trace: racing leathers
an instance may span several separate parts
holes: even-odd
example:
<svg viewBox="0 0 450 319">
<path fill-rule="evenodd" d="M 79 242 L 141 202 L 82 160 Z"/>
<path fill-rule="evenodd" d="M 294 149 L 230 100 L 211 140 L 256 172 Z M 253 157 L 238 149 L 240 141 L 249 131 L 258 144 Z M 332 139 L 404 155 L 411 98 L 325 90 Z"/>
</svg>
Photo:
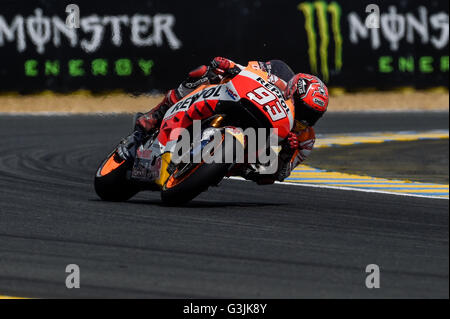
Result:
<svg viewBox="0 0 450 319">
<path fill-rule="evenodd" d="M 187 79 L 182 82 L 176 89 L 172 89 L 167 92 L 163 100 L 154 108 L 147 113 L 143 114 L 137 118 L 135 125 L 135 131 L 127 138 L 122 142 L 118 149 L 118 153 L 123 159 L 130 158 L 143 135 L 148 134 L 159 127 L 168 109 L 177 102 L 189 94 L 201 85 L 207 83 L 219 83 L 224 76 L 233 76 L 240 72 L 243 67 L 226 58 L 216 57 L 209 66 L 202 65 L 189 73 Z M 282 181 L 287 178 L 295 167 L 305 160 L 313 148 L 315 140 L 315 133 L 313 128 L 301 125 L 296 120 L 296 124 L 282 144 L 281 149 L 278 155 L 278 168 L 275 174 L 264 174 L 264 167 L 256 165 L 249 165 L 234 174 L 240 175 L 247 179 L 252 180 L 260 184 L 271 184 L 277 181 Z M 288 65 L 282 61 L 278 60 L 273 60 L 266 62 L 250 62 L 255 67 L 259 68 L 268 73 L 268 80 L 284 92 L 288 81 L 295 75 Z"/>
</svg>

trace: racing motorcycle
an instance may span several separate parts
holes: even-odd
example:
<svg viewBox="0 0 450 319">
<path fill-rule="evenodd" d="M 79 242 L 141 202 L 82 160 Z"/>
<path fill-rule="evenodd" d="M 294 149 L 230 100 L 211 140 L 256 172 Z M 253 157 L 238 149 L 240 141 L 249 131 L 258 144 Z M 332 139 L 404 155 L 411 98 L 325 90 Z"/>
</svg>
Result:
<svg viewBox="0 0 450 319">
<path fill-rule="evenodd" d="M 235 157 L 230 161 L 223 160 L 214 162 L 173 160 L 177 142 L 180 138 L 182 129 L 192 133 L 194 120 L 201 120 L 201 143 L 191 143 L 187 156 L 191 158 L 209 146 L 213 155 L 216 151 L 223 156 L 230 152 L 235 153 L 237 148 L 244 152 L 246 159 L 249 154 L 248 140 L 243 131 L 248 128 L 259 128 L 272 129 L 279 141 L 284 140 L 294 125 L 294 106 L 290 100 L 285 100 L 281 91 L 267 80 L 269 75 L 258 67 L 257 63 L 250 62 L 248 66 L 232 77 L 224 77 L 219 84 L 204 84 L 169 108 L 163 119 L 159 129 L 145 139 L 142 145 L 138 145 L 134 158 L 126 161 L 118 157 L 117 146 L 99 166 L 95 176 L 95 191 L 101 199 L 109 201 L 126 201 L 139 192 L 145 190 L 160 191 L 163 203 L 170 205 L 180 205 L 188 202 L 212 186 L 216 186 L 224 177 L 239 176 L 248 163 L 237 163 Z M 210 146 L 213 135 L 222 137 L 220 142 Z M 226 140 L 233 143 L 225 143 Z"/>
</svg>

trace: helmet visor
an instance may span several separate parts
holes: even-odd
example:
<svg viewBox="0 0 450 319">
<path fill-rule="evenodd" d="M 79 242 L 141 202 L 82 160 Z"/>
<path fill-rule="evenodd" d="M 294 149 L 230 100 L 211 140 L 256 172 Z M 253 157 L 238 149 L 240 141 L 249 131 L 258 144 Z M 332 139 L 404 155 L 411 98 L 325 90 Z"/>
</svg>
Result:
<svg viewBox="0 0 450 319">
<path fill-rule="evenodd" d="M 314 126 L 319 119 L 323 116 L 324 112 L 319 111 L 312 108 L 308 106 L 301 102 L 298 104 L 301 104 L 298 108 L 296 104 L 295 113 L 295 119 L 302 122 L 306 123 L 309 126 Z"/>
</svg>

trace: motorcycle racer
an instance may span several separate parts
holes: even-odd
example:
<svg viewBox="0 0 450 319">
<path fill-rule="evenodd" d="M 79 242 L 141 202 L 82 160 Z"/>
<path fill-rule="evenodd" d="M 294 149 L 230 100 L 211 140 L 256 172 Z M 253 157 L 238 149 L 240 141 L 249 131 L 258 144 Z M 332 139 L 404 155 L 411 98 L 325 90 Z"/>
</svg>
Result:
<svg viewBox="0 0 450 319">
<path fill-rule="evenodd" d="M 295 74 L 287 64 L 279 60 L 273 60 L 265 62 L 249 61 L 253 68 L 258 68 L 268 73 L 268 81 L 280 89 L 286 100 L 292 99 L 295 109 L 295 125 L 283 143 L 278 158 L 278 171 L 274 174 L 265 174 L 255 165 L 246 166 L 244 170 L 237 173 L 247 179 L 252 180 L 260 184 L 271 184 L 276 181 L 282 181 L 289 176 L 292 170 L 298 165 L 303 162 L 312 150 L 315 142 L 315 133 L 313 127 L 326 111 L 328 104 L 328 90 L 324 83 L 315 76 L 303 73 Z M 203 65 L 190 72 L 185 80 L 175 89 L 169 90 L 163 99 L 155 108 L 144 114 L 139 115 L 135 124 L 135 131 L 129 136 L 123 140 L 117 151 L 119 156 L 126 160 L 133 155 L 136 147 L 144 137 L 159 127 L 167 111 L 170 107 L 204 83 L 217 84 L 225 77 L 232 77 L 239 73 L 244 67 L 226 58 L 215 57 L 209 66 Z"/>
</svg>

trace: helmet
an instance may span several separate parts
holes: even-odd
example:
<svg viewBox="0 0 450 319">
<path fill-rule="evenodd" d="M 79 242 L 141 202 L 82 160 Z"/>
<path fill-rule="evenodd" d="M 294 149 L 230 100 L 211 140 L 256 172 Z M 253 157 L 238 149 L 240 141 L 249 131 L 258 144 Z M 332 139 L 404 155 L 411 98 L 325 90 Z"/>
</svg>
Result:
<svg viewBox="0 0 450 319">
<path fill-rule="evenodd" d="M 300 73 L 293 76 L 288 83 L 285 92 L 285 97 L 288 99 L 292 98 L 295 106 L 295 115 L 296 125 L 305 126 L 313 126 L 323 115 L 326 112 L 329 100 L 328 94 L 328 90 L 324 83 L 318 77 L 308 74 Z"/>
</svg>

